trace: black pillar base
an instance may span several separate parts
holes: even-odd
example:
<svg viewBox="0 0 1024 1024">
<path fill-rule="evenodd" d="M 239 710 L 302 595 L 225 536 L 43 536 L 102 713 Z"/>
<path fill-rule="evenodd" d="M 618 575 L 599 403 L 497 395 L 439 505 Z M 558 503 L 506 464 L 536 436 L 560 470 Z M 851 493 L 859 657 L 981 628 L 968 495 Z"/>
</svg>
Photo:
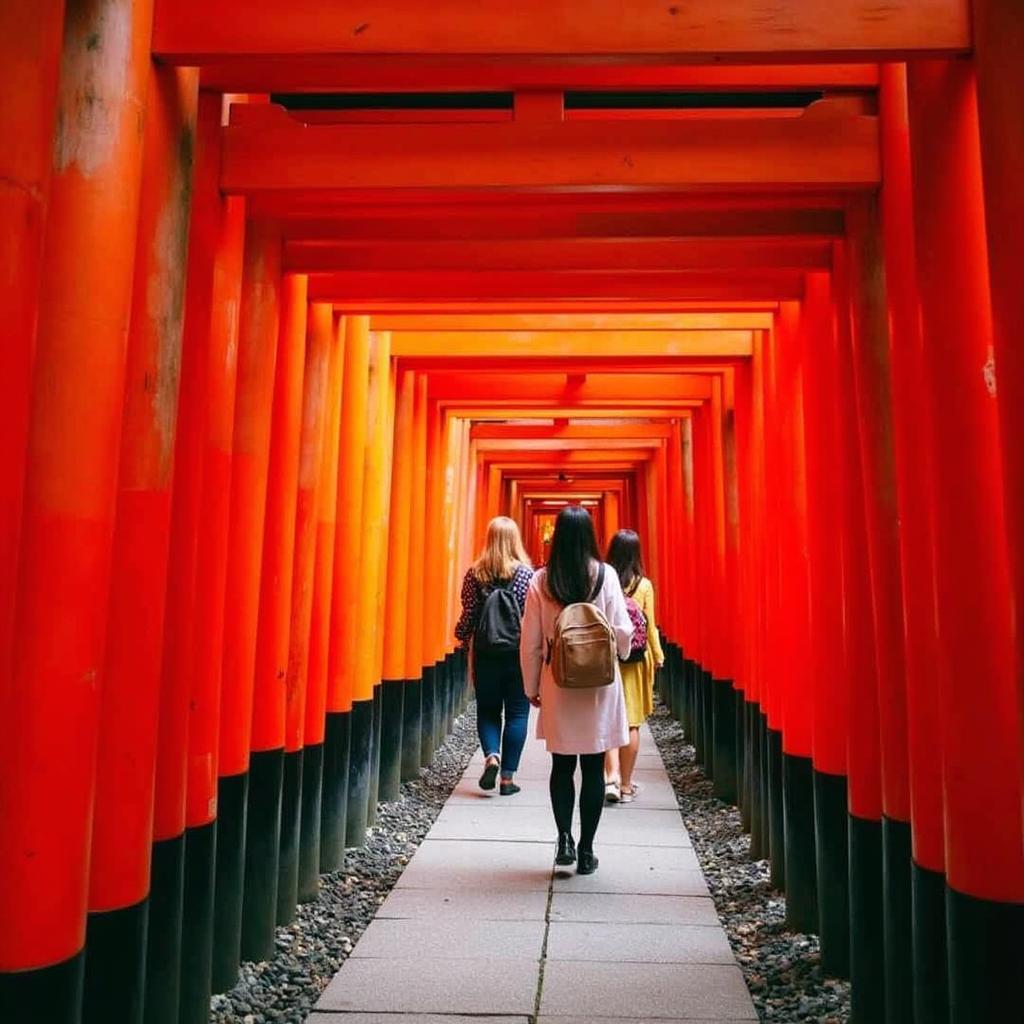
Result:
<svg viewBox="0 0 1024 1024">
<path fill-rule="evenodd" d="M 319 889 L 322 800 L 323 744 L 312 744 L 303 749 L 303 761 L 300 818 L 297 893 L 298 901 L 302 903 L 314 901 L 317 897 Z"/>
<path fill-rule="evenodd" d="M 442 685 L 443 689 L 436 742 L 436 746 L 442 746 L 450 730 L 453 717 L 454 686 L 455 678 L 455 654 L 449 654 L 444 661 L 444 669 L 442 677 Z"/>
<path fill-rule="evenodd" d="M 738 798 L 738 784 L 736 770 L 737 757 L 735 724 L 736 710 L 736 693 L 731 680 L 718 680 L 711 678 L 710 686 L 713 704 L 712 762 L 714 767 L 713 780 L 713 792 L 716 797 L 726 803 L 735 804 Z"/>
<path fill-rule="evenodd" d="M 85 951 L 74 957 L 51 966 L 14 972 L 0 972 L 0 1020 L 14 1024 L 29 1024 L 36 1021 L 48 1024 L 80 1024 L 82 1018 Z"/>
<path fill-rule="evenodd" d="M 748 801 L 748 791 L 745 786 L 746 770 L 746 707 L 747 703 L 743 692 L 735 689 L 733 705 L 734 712 L 733 727 L 733 741 L 735 753 L 735 766 L 737 790 L 737 797 L 736 802 L 741 813 L 741 823 L 744 816 L 744 808 Z"/>
<path fill-rule="evenodd" d="M 701 668 L 700 673 L 700 687 L 702 695 L 702 728 L 703 738 L 702 751 L 703 755 L 702 764 L 706 775 L 713 781 L 715 776 L 716 766 L 714 758 L 714 688 L 715 684 L 709 672 Z"/>
<path fill-rule="evenodd" d="M 690 664 L 681 651 L 677 655 L 676 671 L 678 678 L 679 706 L 677 710 L 686 740 L 692 745 L 694 741 L 694 731 L 693 698 L 691 681 Z"/>
<path fill-rule="evenodd" d="M 420 766 L 425 767 L 431 763 L 434 751 L 434 738 L 435 726 L 434 721 L 436 710 L 436 688 L 437 664 L 424 667 L 421 688 L 420 755 Z"/>
<path fill-rule="evenodd" d="M 826 774 L 815 770 L 814 775 L 814 805 L 821 961 L 823 972 L 833 977 L 848 978 L 850 969 L 848 807 L 848 782 L 845 776 Z"/>
<path fill-rule="evenodd" d="M 244 885 L 245 843 L 248 791 L 248 773 L 223 777 L 218 780 L 218 809 L 215 878 L 214 935 L 212 958 L 212 988 L 215 993 L 225 992 L 233 988 L 238 979 L 240 963 L 242 909 Z"/>
<path fill-rule="evenodd" d="M 273 958 L 276 920 L 284 751 L 280 749 L 252 752 L 250 759 L 246 836 L 245 845 L 245 865 L 241 943 L 242 960 L 258 962 Z"/>
<path fill-rule="evenodd" d="M 370 749 L 370 764 L 369 783 L 367 795 L 367 826 L 373 826 L 376 822 L 378 805 L 380 797 L 381 748 L 383 716 L 383 686 L 378 682 L 374 688 L 372 708 L 373 713 L 371 726 Z"/>
<path fill-rule="evenodd" d="M 705 727 L 703 673 L 696 663 L 690 662 L 690 677 L 693 730 L 692 740 L 694 745 L 696 762 L 698 766 L 705 766 Z"/>
<path fill-rule="evenodd" d="M 786 923 L 792 930 L 813 934 L 818 932 L 816 849 L 814 829 L 814 798 L 812 761 L 809 757 L 792 755 L 783 753 L 783 797 L 786 869 Z"/>
<path fill-rule="evenodd" d="M 912 892 L 913 1000 L 914 1024 L 949 1024 L 948 973 L 946 934 L 945 874 L 926 869 L 914 863 L 911 868 Z"/>
<path fill-rule="evenodd" d="M 422 698 L 423 682 L 422 677 L 406 681 L 403 693 L 403 710 L 401 734 L 402 739 L 401 760 L 401 781 L 407 781 L 419 777 L 422 742 Z"/>
<path fill-rule="evenodd" d="M 381 708 L 380 751 L 380 763 L 378 797 L 379 802 L 391 802 L 398 798 L 400 790 L 403 744 L 403 728 L 405 689 L 408 684 L 405 680 L 384 680 L 379 687 Z"/>
<path fill-rule="evenodd" d="M 365 845 L 370 781 L 374 700 L 354 701 L 350 714 L 351 718 L 348 800 L 344 846 L 356 847 Z M 327 824 L 330 812 L 325 798 L 324 840 L 327 841 Z M 325 797 L 327 777 L 325 770 Z"/>
<path fill-rule="evenodd" d="M 912 885 L 911 881 L 912 843 L 910 824 L 883 817 L 882 824 L 883 854 L 883 919 L 885 959 L 886 1024 L 913 1020 L 912 929 Z"/>
<path fill-rule="evenodd" d="M 350 767 L 353 721 L 357 714 L 354 706 L 352 711 L 327 712 L 325 723 L 325 734 L 323 756 L 320 851 L 320 872 L 328 873 L 341 869 L 344 864 L 344 853 L 347 843 L 347 821 L 349 817 Z M 366 738 L 365 723 L 360 728 Z M 365 831 L 365 814 L 362 825 Z M 365 808 L 365 793 L 362 802 Z"/>
<path fill-rule="evenodd" d="M 761 714 L 762 738 L 762 801 L 767 813 L 767 853 L 770 859 L 770 883 L 776 890 L 785 891 L 787 883 L 783 786 L 783 747 L 781 730 L 768 729 L 766 716 Z"/>
<path fill-rule="evenodd" d="M 187 829 L 185 835 L 185 878 L 183 912 L 181 968 L 181 997 L 179 1013 L 179 1024 L 208 1024 L 212 991 L 211 970 L 214 928 L 214 887 L 216 863 L 217 823 L 213 821 L 205 825 Z"/>
<path fill-rule="evenodd" d="M 882 829 L 881 822 L 849 815 L 850 924 L 851 1024 L 877 1024 L 885 1019 L 885 972 L 883 910 Z"/>
<path fill-rule="evenodd" d="M 286 751 L 283 756 L 283 772 L 276 914 L 277 925 L 284 925 L 293 922 L 298 901 L 299 842 L 304 761 L 303 750 Z"/>
<path fill-rule="evenodd" d="M 946 885 L 946 910 L 948 946 L 950 1024 L 983 1024 L 1018 1021 L 1024 1018 L 1021 987 L 1024 974 L 1024 903 L 1005 903 L 985 900 L 957 891 Z"/>
<path fill-rule="evenodd" d="M 106 912 L 90 914 L 87 920 L 86 947 L 82 1024 L 109 1024 L 112 1020 L 129 1024 L 141 1024 L 143 1011 L 148 904 L 148 899 L 130 906 Z M 0 1012 L 1 1020 L 31 1020 L 30 1016 L 5 1016 Z"/>
<path fill-rule="evenodd" d="M 762 775 L 762 766 L 764 755 L 762 748 L 762 732 L 759 719 L 760 715 L 757 705 L 752 704 L 747 706 L 748 726 L 750 748 L 747 762 L 750 792 L 749 801 L 750 833 L 751 838 L 750 851 L 751 857 L 756 860 L 765 858 L 767 854 L 767 809 L 763 804 L 764 782 Z"/>
<path fill-rule="evenodd" d="M 156 842 L 152 846 L 149 920 L 146 950 L 146 970 L 144 1008 L 144 1021 L 148 1024 L 178 1024 L 180 995 L 182 923 L 184 891 L 185 841 L 184 834 Z"/>
</svg>

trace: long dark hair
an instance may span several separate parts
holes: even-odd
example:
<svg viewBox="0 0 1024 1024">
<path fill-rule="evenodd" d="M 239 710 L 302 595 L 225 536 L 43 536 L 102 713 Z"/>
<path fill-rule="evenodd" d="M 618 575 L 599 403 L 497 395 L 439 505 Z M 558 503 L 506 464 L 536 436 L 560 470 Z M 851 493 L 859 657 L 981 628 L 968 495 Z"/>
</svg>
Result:
<svg viewBox="0 0 1024 1024">
<path fill-rule="evenodd" d="M 635 530 L 621 529 L 614 534 L 609 545 L 606 560 L 617 572 L 624 593 L 644 576 L 640 539 Z"/>
<path fill-rule="evenodd" d="M 581 505 L 571 505 L 562 510 L 556 520 L 547 566 L 546 584 L 549 592 L 556 601 L 563 605 L 586 601 L 590 598 L 593 585 L 590 574 L 591 562 L 601 561 L 591 516 Z"/>
</svg>

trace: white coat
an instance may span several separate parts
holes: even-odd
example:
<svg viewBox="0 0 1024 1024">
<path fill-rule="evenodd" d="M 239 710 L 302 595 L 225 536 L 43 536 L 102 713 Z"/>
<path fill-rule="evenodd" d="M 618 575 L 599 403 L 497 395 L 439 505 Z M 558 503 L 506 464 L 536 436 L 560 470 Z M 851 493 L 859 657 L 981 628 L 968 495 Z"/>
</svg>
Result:
<svg viewBox="0 0 1024 1024">
<path fill-rule="evenodd" d="M 620 747 L 628 743 L 628 725 L 619 669 L 616 663 L 616 680 L 610 685 L 588 689 L 569 690 L 558 687 L 546 662 L 548 640 L 554 636 L 555 622 L 563 607 L 551 597 L 546 588 L 546 569 L 534 574 L 528 591 L 522 625 L 520 656 L 525 692 L 530 699 L 539 695 L 541 701 L 536 736 L 545 740 L 548 752 L 563 754 L 594 754 Z M 603 584 L 593 603 L 603 612 L 614 632 L 620 657 L 628 656 L 633 629 L 617 574 L 614 569 L 606 565 Z M 596 582 L 596 563 L 591 578 Z"/>
</svg>

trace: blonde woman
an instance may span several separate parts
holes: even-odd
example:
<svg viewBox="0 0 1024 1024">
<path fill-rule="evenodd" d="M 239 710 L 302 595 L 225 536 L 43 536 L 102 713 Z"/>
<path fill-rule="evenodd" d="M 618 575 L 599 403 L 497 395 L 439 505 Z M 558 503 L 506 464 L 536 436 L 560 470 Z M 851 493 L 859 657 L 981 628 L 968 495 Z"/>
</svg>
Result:
<svg viewBox="0 0 1024 1024">
<path fill-rule="evenodd" d="M 524 692 L 519 653 L 522 616 L 533 571 L 515 520 L 500 515 L 489 523 L 483 552 L 466 573 L 461 590 L 462 612 L 454 633 L 464 646 L 472 646 L 473 675 L 476 692 L 478 731 L 486 765 L 478 783 L 482 789 L 493 790 L 500 769 L 500 796 L 513 795 L 521 789 L 513 782 L 527 735 L 529 703 Z"/>
</svg>

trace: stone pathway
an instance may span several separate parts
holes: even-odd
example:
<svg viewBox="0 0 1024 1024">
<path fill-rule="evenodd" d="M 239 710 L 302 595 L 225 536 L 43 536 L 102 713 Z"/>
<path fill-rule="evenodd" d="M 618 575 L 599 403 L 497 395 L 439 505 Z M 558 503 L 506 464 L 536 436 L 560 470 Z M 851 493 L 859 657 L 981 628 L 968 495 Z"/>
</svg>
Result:
<svg viewBox="0 0 1024 1024">
<path fill-rule="evenodd" d="M 601 866 L 592 877 L 553 867 L 554 829 L 547 792 L 548 758 L 542 744 L 530 738 L 517 779 L 523 791 L 510 799 L 484 793 L 476 785 L 484 761 L 479 750 L 428 835 L 351 954 L 323 994 L 307 1024 L 565 1024 L 679 1021 L 738 1024 L 758 1018 L 716 913 L 653 740 L 645 726 L 637 780 L 643 791 L 634 804 L 606 806 L 595 845 Z"/>
</svg>

